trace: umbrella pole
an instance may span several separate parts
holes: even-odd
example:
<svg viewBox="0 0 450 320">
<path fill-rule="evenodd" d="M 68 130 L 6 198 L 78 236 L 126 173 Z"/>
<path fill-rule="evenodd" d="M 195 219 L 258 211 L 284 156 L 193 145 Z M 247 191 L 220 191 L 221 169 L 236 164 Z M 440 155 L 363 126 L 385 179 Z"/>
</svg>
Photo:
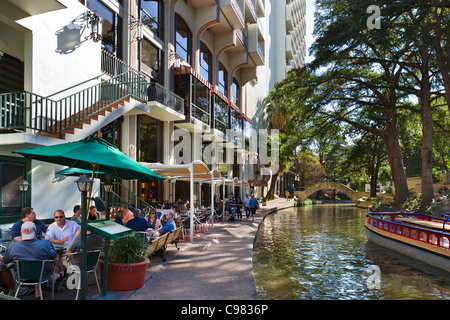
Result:
<svg viewBox="0 0 450 320">
<path fill-rule="evenodd" d="M 80 286 L 81 284 L 80 291 L 80 300 L 85 300 L 86 298 L 87 280 L 86 282 L 87 260 L 87 244 L 86 246 L 87 238 L 87 217 L 89 209 L 91 194 L 92 196 L 92 187 L 93 183 L 91 183 L 89 193 L 89 197 L 87 197 L 87 192 L 82 192 L 82 197 L 81 201 L 82 205 L 81 233 L 81 264 L 80 269 L 81 273 Z M 93 168 L 91 178 L 93 182 L 96 166 L 96 164 L 93 164 Z"/>
<path fill-rule="evenodd" d="M 89 194 L 87 201 L 87 210 L 89 211 L 90 204 L 90 200 L 92 195 L 93 182 L 90 187 Z M 91 176 L 91 181 L 94 181 L 95 172 L 96 170 L 97 164 L 92 164 L 93 166 L 93 168 Z"/>
</svg>

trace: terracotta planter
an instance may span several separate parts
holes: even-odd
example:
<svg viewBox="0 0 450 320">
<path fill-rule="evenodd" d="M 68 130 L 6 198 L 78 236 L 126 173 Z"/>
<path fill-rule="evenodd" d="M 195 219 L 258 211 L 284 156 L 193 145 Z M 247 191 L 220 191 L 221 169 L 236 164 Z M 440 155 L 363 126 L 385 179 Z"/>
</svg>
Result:
<svg viewBox="0 0 450 320">
<path fill-rule="evenodd" d="M 145 281 L 145 275 L 147 267 L 149 263 L 149 259 L 146 258 L 144 261 L 137 263 L 132 264 L 112 263 L 110 262 L 108 265 L 108 279 L 107 288 L 110 290 L 132 290 L 137 289 L 143 286 Z M 103 260 L 100 260 L 100 266 L 103 275 Z"/>
</svg>

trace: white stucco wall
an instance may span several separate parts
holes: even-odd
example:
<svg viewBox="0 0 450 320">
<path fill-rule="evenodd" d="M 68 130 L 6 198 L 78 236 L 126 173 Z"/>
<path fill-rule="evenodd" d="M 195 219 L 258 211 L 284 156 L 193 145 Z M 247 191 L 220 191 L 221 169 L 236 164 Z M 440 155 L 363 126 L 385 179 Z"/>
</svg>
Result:
<svg viewBox="0 0 450 320">
<path fill-rule="evenodd" d="M 57 175 L 55 173 L 67 167 L 55 165 L 39 161 L 32 161 L 32 178 L 33 184 L 31 197 L 32 201 L 31 206 L 35 209 L 38 219 L 46 219 L 53 218 L 53 214 L 56 209 L 63 209 L 67 218 L 73 216 L 73 207 L 77 204 L 81 204 L 81 195 L 75 182 L 79 178 L 67 176 Z M 96 178 L 93 188 L 92 197 L 99 196 L 99 190 L 100 182 Z"/>
<path fill-rule="evenodd" d="M 25 90 L 41 95 L 46 96 L 101 74 L 101 43 L 86 38 L 90 33 L 85 16 L 87 9 L 77 1 L 60 0 L 67 8 L 22 19 L 17 22 L 32 31 L 32 36 L 25 39 L 25 47 L 31 50 L 26 50 L 25 59 L 25 64 L 31 64 L 31 75 L 26 75 L 27 80 Z M 70 30 L 78 32 L 80 41 L 73 41 Z M 61 44 L 67 44 L 68 50 L 61 51 Z"/>
</svg>

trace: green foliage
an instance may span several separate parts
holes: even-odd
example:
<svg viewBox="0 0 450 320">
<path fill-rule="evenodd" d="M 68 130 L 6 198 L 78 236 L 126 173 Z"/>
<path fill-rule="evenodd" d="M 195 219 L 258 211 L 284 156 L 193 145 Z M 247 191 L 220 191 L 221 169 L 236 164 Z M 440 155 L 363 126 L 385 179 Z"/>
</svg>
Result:
<svg viewBox="0 0 450 320">
<path fill-rule="evenodd" d="M 125 236 L 112 241 L 110 255 L 110 262 L 117 263 L 131 264 L 132 263 L 142 262 L 144 259 L 145 252 L 147 248 L 147 245 L 142 234 L 140 233 L 135 233 L 130 235 Z"/>
</svg>

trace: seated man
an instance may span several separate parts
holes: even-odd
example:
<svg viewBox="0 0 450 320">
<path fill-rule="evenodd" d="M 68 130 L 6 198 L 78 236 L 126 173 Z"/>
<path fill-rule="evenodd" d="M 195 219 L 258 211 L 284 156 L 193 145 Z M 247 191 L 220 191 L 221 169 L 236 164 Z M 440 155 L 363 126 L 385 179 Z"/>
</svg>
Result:
<svg viewBox="0 0 450 320">
<path fill-rule="evenodd" d="M 37 229 L 35 224 L 32 222 L 26 222 L 22 224 L 21 231 L 21 241 L 12 243 L 7 249 L 3 257 L 0 254 L 0 261 L 7 264 L 15 260 L 28 260 L 32 261 L 47 260 L 53 260 L 57 262 L 59 258 L 53 245 L 47 241 L 36 239 L 36 233 Z M 52 270 L 52 266 L 49 264 L 45 266 L 44 273 L 44 279 L 48 279 Z M 35 296 L 39 299 L 39 290 L 35 290 Z"/>
<path fill-rule="evenodd" d="M 159 234 L 162 235 L 175 229 L 176 227 L 175 221 L 174 221 L 172 212 L 168 212 L 165 216 L 166 216 L 167 222 L 163 227 L 158 230 Z"/>
<path fill-rule="evenodd" d="M 45 224 L 41 221 L 37 219 L 36 218 L 36 214 L 33 208 L 29 207 L 24 207 L 21 213 L 21 220 L 20 220 L 13 225 L 11 229 L 11 236 L 14 241 L 20 241 L 21 239 L 21 228 L 23 223 L 28 222 L 32 222 L 35 224 L 36 228 L 36 235 L 38 239 L 41 239 L 41 236 L 43 236 L 47 230 L 47 228 Z"/>
<path fill-rule="evenodd" d="M 145 232 L 147 229 L 147 221 L 146 219 L 141 217 L 141 210 L 137 208 L 136 207 L 133 214 L 134 218 L 128 221 L 126 225 L 126 227 L 130 228 L 136 231 L 138 231 Z"/>
<path fill-rule="evenodd" d="M 102 251 L 104 247 L 104 239 L 103 237 L 92 232 L 86 229 L 86 250 L 89 251 L 100 250 Z M 68 245 L 66 253 L 68 254 L 73 253 L 77 253 L 81 252 L 81 229 L 77 231 L 75 236 L 69 245 Z M 62 262 L 65 268 L 69 268 L 70 265 L 80 265 L 80 255 L 75 255 L 71 257 L 65 256 L 62 257 Z"/>
<path fill-rule="evenodd" d="M 81 227 L 79 224 L 73 221 L 65 219 L 65 215 L 63 210 L 59 209 L 54 212 L 54 216 L 55 222 L 49 225 L 45 239 L 51 241 L 52 243 L 59 244 L 69 245 L 73 238 L 74 238 L 75 234 Z"/>
</svg>

